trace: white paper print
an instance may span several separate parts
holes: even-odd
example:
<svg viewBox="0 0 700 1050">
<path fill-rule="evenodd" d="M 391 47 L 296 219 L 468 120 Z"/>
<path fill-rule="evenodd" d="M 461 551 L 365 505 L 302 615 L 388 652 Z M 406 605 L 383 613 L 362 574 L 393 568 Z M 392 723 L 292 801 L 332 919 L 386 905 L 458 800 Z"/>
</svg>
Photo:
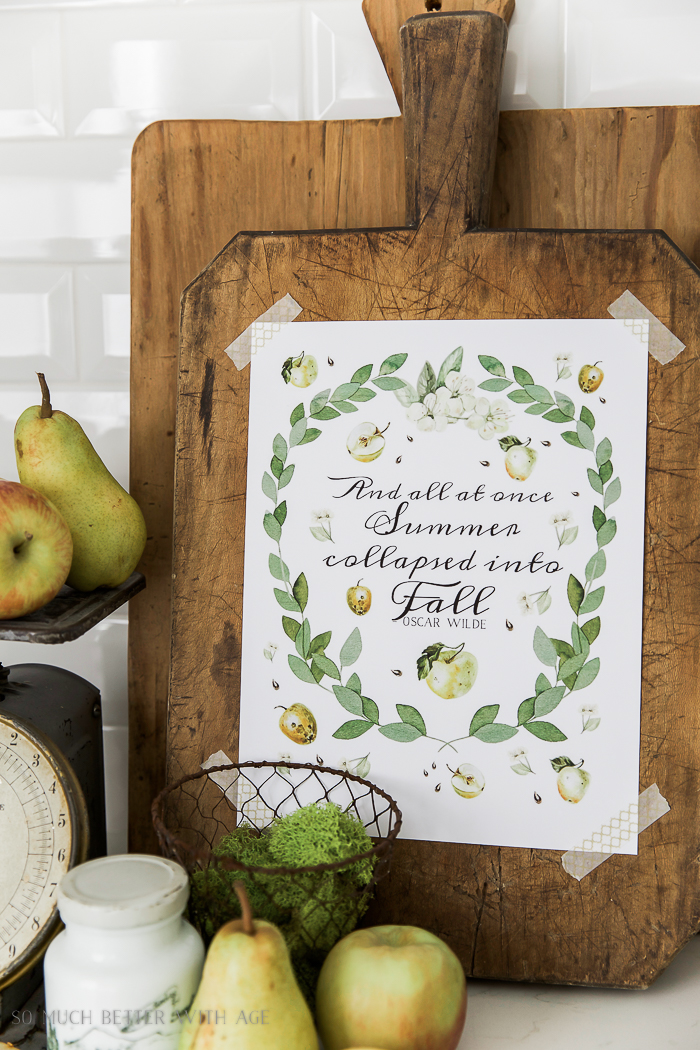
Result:
<svg viewBox="0 0 700 1050">
<path fill-rule="evenodd" d="M 638 797 L 642 587 L 648 354 L 632 331 L 618 320 L 455 321 L 292 323 L 251 361 L 240 737 L 240 760 L 274 760 L 283 753 L 293 760 L 356 769 L 394 796 L 404 814 L 404 838 L 569 850 Z M 634 836 L 617 851 L 636 854 Z"/>
</svg>

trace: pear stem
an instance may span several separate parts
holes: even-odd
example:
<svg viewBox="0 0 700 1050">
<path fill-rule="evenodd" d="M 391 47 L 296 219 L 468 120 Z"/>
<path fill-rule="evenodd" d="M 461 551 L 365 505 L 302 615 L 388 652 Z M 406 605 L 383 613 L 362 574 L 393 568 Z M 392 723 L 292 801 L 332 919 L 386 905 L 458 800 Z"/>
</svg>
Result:
<svg viewBox="0 0 700 1050">
<path fill-rule="evenodd" d="M 50 397 L 50 392 L 43 373 L 37 373 L 42 395 L 42 400 L 40 418 L 52 418 L 53 412 Z"/>
<path fill-rule="evenodd" d="M 245 887 L 245 884 L 239 880 L 235 882 L 233 887 L 238 897 L 241 906 L 242 914 L 242 922 L 243 932 L 251 936 L 255 934 L 255 928 L 253 922 L 251 907 Z"/>
</svg>

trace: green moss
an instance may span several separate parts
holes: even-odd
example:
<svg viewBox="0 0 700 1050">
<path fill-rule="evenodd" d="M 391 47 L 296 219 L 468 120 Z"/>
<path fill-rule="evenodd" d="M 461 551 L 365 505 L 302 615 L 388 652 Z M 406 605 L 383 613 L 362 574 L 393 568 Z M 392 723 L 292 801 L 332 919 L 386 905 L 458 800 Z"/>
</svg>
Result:
<svg viewBox="0 0 700 1050">
<path fill-rule="evenodd" d="M 191 876 L 190 917 L 208 941 L 223 923 L 240 916 L 240 907 L 232 884 L 238 879 L 244 882 L 255 916 L 275 923 L 283 933 L 301 986 L 310 1001 L 323 957 L 338 940 L 354 929 L 369 903 L 369 893 L 365 889 L 371 880 L 376 858 L 368 858 L 353 863 L 337 872 L 308 873 L 294 876 L 258 874 L 209 868 Z M 223 838 L 213 851 L 217 857 L 231 857 L 248 866 L 298 868 L 340 861 L 370 850 L 374 844 L 359 820 L 330 802 L 323 805 L 311 804 L 275 821 L 261 834 L 249 827 L 241 827 Z"/>
</svg>

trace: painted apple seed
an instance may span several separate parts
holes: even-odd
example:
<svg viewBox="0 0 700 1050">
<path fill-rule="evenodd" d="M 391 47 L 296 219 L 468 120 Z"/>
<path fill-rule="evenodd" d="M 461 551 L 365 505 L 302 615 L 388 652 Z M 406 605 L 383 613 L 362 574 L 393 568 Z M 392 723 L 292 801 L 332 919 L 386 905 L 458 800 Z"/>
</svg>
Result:
<svg viewBox="0 0 700 1050">
<path fill-rule="evenodd" d="M 427 770 L 424 770 L 424 776 L 427 777 L 429 776 L 429 774 Z"/>
<path fill-rule="evenodd" d="M 547 440 L 543 440 L 542 442 L 541 440 L 541 444 L 546 447 L 550 447 L 551 446 L 551 442 Z"/>
<path fill-rule="evenodd" d="M 440 792 L 441 788 L 441 784 L 439 784 L 435 786 L 435 793 Z"/>
<path fill-rule="evenodd" d="M 536 792 L 534 792 L 534 799 L 537 804 L 541 804 L 542 800 L 541 796 Z"/>
<path fill-rule="evenodd" d="M 398 456 L 395 462 L 397 464 L 401 463 L 402 459 L 402 456 Z"/>
<path fill-rule="evenodd" d="M 413 441 L 413 437 L 409 435 L 407 435 L 407 440 L 412 443 Z"/>
<path fill-rule="evenodd" d="M 490 462 L 485 460 L 481 461 L 480 460 L 480 464 L 485 467 L 489 467 L 490 466 Z"/>
<path fill-rule="evenodd" d="M 277 690 L 280 688 L 279 684 L 276 680 L 272 679 L 272 685 L 273 689 Z"/>
<path fill-rule="evenodd" d="M 324 765 L 324 761 L 322 757 L 321 757 L 317 754 L 316 758 L 317 764 L 322 765 Z"/>
<path fill-rule="evenodd" d="M 433 762 L 432 764 L 432 768 L 434 771 L 437 767 L 435 762 Z"/>
<path fill-rule="evenodd" d="M 402 671 L 399 669 L 392 669 L 392 674 L 398 677 L 398 676 L 402 676 Z"/>
<path fill-rule="evenodd" d="M 604 404 L 606 403 L 606 399 L 602 397 L 599 398 L 600 402 L 600 403 Z"/>
<path fill-rule="evenodd" d="M 332 358 L 328 357 L 328 363 L 330 366 L 334 366 L 334 362 Z"/>
<path fill-rule="evenodd" d="M 578 492 L 572 491 L 572 495 L 576 497 L 577 497 L 581 494 Z"/>
<path fill-rule="evenodd" d="M 514 628 L 512 623 L 507 619 L 506 618 L 505 625 L 508 631 L 512 631 Z"/>
</svg>

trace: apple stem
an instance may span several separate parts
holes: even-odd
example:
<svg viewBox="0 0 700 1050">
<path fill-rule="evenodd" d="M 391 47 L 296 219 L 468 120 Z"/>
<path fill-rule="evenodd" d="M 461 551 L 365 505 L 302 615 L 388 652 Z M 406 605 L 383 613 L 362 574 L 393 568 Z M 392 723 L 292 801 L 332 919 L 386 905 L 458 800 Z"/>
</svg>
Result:
<svg viewBox="0 0 700 1050">
<path fill-rule="evenodd" d="M 255 935 L 255 928 L 253 922 L 251 907 L 246 890 L 245 885 L 242 881 L 238 880 L 232 884 L 241 905 L 243 932 L 250 936 Z"/>
<path fill-rule="evenodd" d="M 383 434 L 389 429 L 390 425 L 390 421 L 385 428 L 381 431 L 378 432 L 381 434 Z"/>
<path fill-rule="evenodd" d="M 45 377 L 44 373 L 37 373 L 42 395 L 42 400 L 40 418 L 51 418 L 53 414 L 50 398 L 50 392 Z"/>
<path fill-rule="evenodd" d="M 447 664 L 451 663 L 461 652 L 464 648 L 465 644 L 463 641 L 460 646 L 453 651 L 453 655 L 449 658 L 444 661 Z"/>
</svg>

